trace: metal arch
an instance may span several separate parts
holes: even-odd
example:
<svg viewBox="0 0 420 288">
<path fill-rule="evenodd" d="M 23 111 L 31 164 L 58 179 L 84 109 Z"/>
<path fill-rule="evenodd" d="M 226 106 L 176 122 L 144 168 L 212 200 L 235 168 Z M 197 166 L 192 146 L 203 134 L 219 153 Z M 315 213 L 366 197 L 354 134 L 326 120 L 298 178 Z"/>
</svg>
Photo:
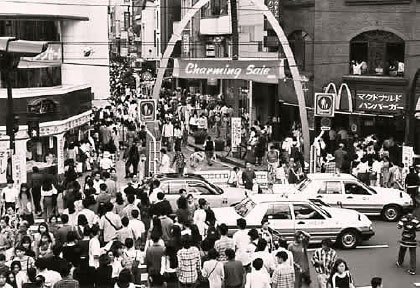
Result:
<svg viewBox="0 0 420 288">
<path fill-rule="evenodd" d="M 306 161 L 309 162 L 310 158 L 310 138 L 308 121 L 304 93 L 301 81 L 302 81 L 294 56 L 285 33 L 272 13 L 264 3 L 263 0 L 250 0 L 267 18 L 267 19 L 274 29 L 288 61 L 298 101 L 302 130 L 302 134 L 304 141 L 304 156 Z M 181 21 L 176 30 L 173 34 L 164 53 L 158 69 L 158 73 L 153 91 L 153 98 L 158 99 L 164 76 L 168 63 L 170 57 L 177 41 L 181 40 L 181 35 L 186 26 L 191 19 L 203 6 L 207 4 L 210 0 L 200 0 L 191 8 Z"/>
</svg>

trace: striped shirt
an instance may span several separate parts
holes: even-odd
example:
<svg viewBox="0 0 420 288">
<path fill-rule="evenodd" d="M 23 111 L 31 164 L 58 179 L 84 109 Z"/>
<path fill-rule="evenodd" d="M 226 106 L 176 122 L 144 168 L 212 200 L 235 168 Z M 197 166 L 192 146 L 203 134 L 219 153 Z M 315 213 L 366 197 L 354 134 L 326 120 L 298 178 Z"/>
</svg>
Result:
<svg viewBox="0 0 420 288">
<path fill-rule="evenodd" d="M 53 288 L 79 288 L 79 282 L 76 280 L 69 278 L 65 278 L 59 281 L 54 284 Z"/>
<path fill-rule="evenodd" d="M 321 274 L 325 274 L 329 275 L 333 266 L 335 261 L 336 261 L 337 255 L 336 251 L 330 248 L 327 252 L 324 248 L 320 248 L 316 250 L 315 251 L 312 258 L 312 263 L 314 266 L 317 273 Z M 320 262 L 323 264 L 319 265 L 319 263 Z"/>
<path fill-rule="evenodd" d="M 406 215 L 401 218 L 397 225 L 398 230 L 399 229 L 403 229 L 401 240 L 400 242 L 401 246 L 408 247 L 415 247 L 417 246 L 416 237 L 416 231 L 420 230 L 420 221 L 415 217 Z"/>
<path fill-rule="evenodd" d="M 229 249 L 235 250 L 235 244 L 234 240 L 226 236 L 221 236 L 221 238 L 215 242 L 214 247 L 219 254 L 218 261 L 227 261 L 227 256 L 226 258 L 225 252 L 228 248 Z"/>
</svg>

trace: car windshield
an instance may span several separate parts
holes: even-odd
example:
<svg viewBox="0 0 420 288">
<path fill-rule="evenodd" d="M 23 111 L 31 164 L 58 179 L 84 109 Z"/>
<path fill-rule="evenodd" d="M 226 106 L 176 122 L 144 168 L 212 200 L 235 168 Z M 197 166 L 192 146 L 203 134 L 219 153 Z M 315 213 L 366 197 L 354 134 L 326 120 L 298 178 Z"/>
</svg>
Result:
<svg viewBox="0 0 420 288">
<path fill-rule="evenodd" d="M 362 186 L 371 193 L 373 194 L 377 194 L 377 192 L 375 190 L 364 183 L 360 181 L 358 181 L 358 184 Z"/>
<path fill-rule="evenodd" d="M 211 183 L 206 180 L 204 180 L 209 186 L 217 192 L 217 194 L 223 194 L 224 192 L 221 188 Z"/>
<path fill-rule="evenodd" d="M 313 181 L 308 178 L 305 178 L 304 180 L 297 185 L 297 189 L 300 191 L 302 191 Z"/>
<path fill-rule="evenodd" d="M 321 212 L 329 218 L 331 218 L 331 214 L 326 210 L 323 208 L 329 207 L 331 206 L 329 206 L 323 202 L 319 200 L 312 199 L 310 200 L 316 207 L 313 208 L 318 208 L 316 209 L 323 211 Z"/>
<path fill-rule="evenodd" d="M 253 209 L 256 205 L 256 203 L 249 198 L 244 198 L 243 200 L 234 206 L 235 212 L 242 217 L 246 217 Z"/>
</svg>

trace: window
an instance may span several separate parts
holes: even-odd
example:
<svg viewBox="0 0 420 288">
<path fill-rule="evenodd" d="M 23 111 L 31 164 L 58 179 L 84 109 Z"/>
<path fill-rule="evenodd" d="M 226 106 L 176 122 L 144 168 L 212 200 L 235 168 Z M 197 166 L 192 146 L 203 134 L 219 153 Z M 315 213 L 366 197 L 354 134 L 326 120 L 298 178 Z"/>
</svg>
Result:
<svg viewBox="0 0 420 288">
<path fill-rule="evenodd" d="M 312 40 L 308 33 L 303 31 L 299 30 L 290 34 L 288 38 L 291 49 L 293 52 L 297 66 L 298 66 L 299 70 L 304 71 L 308 71 L 310 58 L 312 57 L 311 52 L 311 47 L 312 43 L 311 42 Z"/>
<path fill-rule="evenodd" d="M 350 43 L 350 59 L 351 63 L 350 68 L 350 73 L 356 75 L 376 75 L 399 76 L 404 76 L 404 64 L 405 44 L 403 39 L 392 33 L 386 31 L 376 30 L 362 33 L 352 39 Z"/>
<path fill-rule="evenodd" d="M 169 181 L 164 183 L 164 184 L 169 185 L 169 194 L 179 194 L 179 190 L 182 189 L 186 189 L 186 185 L 184 181 Z"/>
<path fill-rule="evenodd" d="M 287 204 L 272 204 L 274 205 L 270 205 L 269 209 L 267 211 L 266 216 L 270 218 L 271 219 L 278 219 L 283 220 L 292 219 L 289 205 Z"/>
<path fill-rule="evenodd" d="M 196 193 L 202 195 L 213 195 L 213 194 L 206 185 L 200 182 L 196 181 L 187 181 L 188 189 L 188 193 Z"/>
<path fill-rule="evenodd" d="M 337 181 L 326 181 L 326 182 L 321 184 L 321 188 L 319 189 L 318 194 L 341 194 L 342 192 L 342 186 L 341 182 Z"/>
<path fill-rule="evenodd" d="M 345 192 L 346 194 L 357 195 L 371 195 L 365 188 L 354 182 L 348 182 L 350 183 L 345 183 Z"/>
<path fill-rule="evenodd" d="M 228 0 L 210 0 L 208 4 L 203 7 L 201 11 L 201 15 L 204 19 L 206 17 L 219 16 L 228 15 Z"/>
<path fill-rule="evenodd" d="M 311 206 L 307 204 L 294 204 L 294 212 L 296 220 L 303 219 L 310 219 L 314 220 L 318 219 L 325 219 L 322 215 Z"/>
</svg>

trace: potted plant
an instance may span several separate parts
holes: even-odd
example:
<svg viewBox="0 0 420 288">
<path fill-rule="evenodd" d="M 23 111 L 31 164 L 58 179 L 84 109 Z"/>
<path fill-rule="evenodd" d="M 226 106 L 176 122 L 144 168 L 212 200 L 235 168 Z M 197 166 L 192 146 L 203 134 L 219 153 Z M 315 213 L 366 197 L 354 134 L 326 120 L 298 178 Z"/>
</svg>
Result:
<svg viewBox="0 0 420 288">
<path fill-rule="evenodd" d="M 207 135 L 208 135 L 206 131 L 201 130 L 199 131 L 195 131 L 193 134 L 193 135 L 195 142 L 193 142 L 197 145 L 203 145 L 206 139 Z"/>
</svg>

